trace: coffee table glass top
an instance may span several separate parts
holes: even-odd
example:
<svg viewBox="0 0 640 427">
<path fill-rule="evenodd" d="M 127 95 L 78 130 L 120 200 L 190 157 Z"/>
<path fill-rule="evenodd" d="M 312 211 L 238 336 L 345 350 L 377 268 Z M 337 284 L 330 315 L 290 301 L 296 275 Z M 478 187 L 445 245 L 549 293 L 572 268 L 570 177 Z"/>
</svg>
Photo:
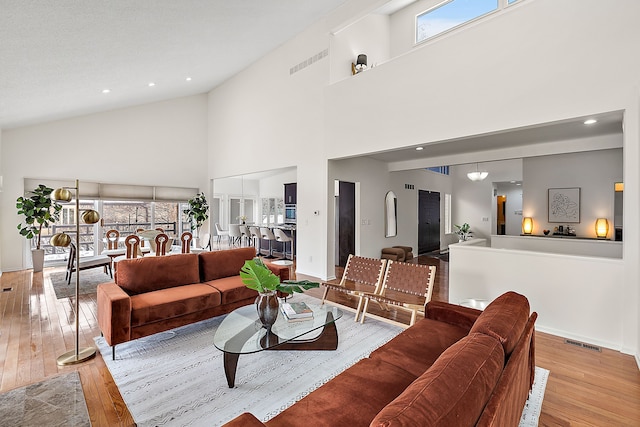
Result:
<svg viewBox="0 0 640 427">
<path fill-rule="evenodd" d="M 267 331 L 259 321 L 256 308 L 254 304 L 239 308 L 228 314 L 218 327 L 214 337 L 214 346 L 225 353 L 246 354 L 253 353 L 269 349 L 288 342 L 310 340 L 316 338 L 323 330 L 324 326 L 334 322 L 343 316 L 343 311 L 336 307 L 309 303 L 308 306 L 312 309 L 314 316 L 310 319 L 295 321 L 288 321 L 282 313 L 278 312 L 278 317 L 267 337 Z"/>
</svg>

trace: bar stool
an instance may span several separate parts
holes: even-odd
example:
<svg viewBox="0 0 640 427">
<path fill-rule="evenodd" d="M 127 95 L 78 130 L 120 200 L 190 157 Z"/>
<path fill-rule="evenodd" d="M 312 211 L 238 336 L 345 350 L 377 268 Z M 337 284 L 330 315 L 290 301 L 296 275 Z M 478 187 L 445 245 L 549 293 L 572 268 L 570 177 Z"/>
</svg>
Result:
<svg viewBox="0 0 640 427">
<path fill-rule="evenodd" d="M 251 235 L 249 229 L 249 227 L 245 225 L 240 225 L 239 227 L 242 237 L 242 239 L 246 239 L 247 241 L 247 246 L 249 246 L 251 241 Z"/>
<path fill-rule="evenodd" d="M 255 226 L 250 226 L 249 229 L 250 235 L 252 242 L 255 240 L 257 241 L 257 246 L 255 243 L 252 245 L 256 246 L 256 250 L 257 256 L 263 256 L 261 252 L 261 237 L 260 230 L 259 228 Z"/>
<path fill-rule="evenodd" d="M 227 239 L 229 239 L 229 231 L 227 230 L 223 230 L 220 225 L 219 223 L 215 223 L 215 226 L 217 238 L 217 243 L 220 244 L 221 238 L 223 236 L 227 236 Z"/>
<path fill-rule="evenodd" d="M 269 228 L 265 227 L 260 227 L 260 230 L 261 238 L 269 241 L 269 255 L 265 256 L 266 259 L 271 259 L 276 257 L 273 254 L 273 243 L 276 239 L 275 235 L 273 233 Z"/>
<path fill-rule="evenodd" d="M 292 242 L 292 238 L 287 235 L 282 229 L 278 228 L 277 227 L 274 231 L 275 237 L 278 242 L 282 242 L 283 244 L 283 257 L 284 259 L 288 259 L 286 256 L 286 244 Z M 289 259 L 293 259 L 293 252 L 291 252 L 291 258 Z"/>
</svg>

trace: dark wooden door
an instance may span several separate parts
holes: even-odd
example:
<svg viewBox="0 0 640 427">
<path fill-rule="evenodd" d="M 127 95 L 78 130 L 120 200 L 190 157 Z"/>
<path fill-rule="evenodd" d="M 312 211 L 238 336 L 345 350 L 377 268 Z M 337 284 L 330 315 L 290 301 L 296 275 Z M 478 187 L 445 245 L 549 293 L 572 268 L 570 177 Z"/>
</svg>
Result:
<svg viewBox="0 0 640 427">
<path fill-rule="evenodd" d="M 418 253 L 422 254 L 440 250 L 440 193 L 431 191 L 419 190 L 418 213 Z"/>
<path fill-rule="evenodd" d="M 355 254 L 355 183 L 339 181 L 339 194 L 337 203 L 338 209 L 337 233 L 338 249 L 338 258 L 339 266 L 345 267 L 349 254 Z"/>
</svg>

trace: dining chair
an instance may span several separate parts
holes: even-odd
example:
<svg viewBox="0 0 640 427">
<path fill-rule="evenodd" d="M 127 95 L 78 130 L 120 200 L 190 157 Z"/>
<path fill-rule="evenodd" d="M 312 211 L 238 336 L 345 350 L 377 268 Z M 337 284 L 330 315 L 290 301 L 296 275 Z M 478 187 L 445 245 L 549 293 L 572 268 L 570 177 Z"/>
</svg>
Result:
<svg viewBox="0 0 640 427">
<path fill-rule="evenodd" d="M 358 322 L 358 315 L 362 309 L 363 299 L 363 294 L 368 293 L 378 293 L 380 289 L 386 266 L 387 260 L 374 258 L 363 257 L 350 254 L 347 260 L 342 277 L 338 284 L 322 283 L 324 290 L 320 304 L 324 304 L 329 290 L 345 293 L 348 295 L 357 297 L 359 299 L 354 320 Z"/>
<path fill-rule="evenodd" d="M 200 236 L 199 241 L 199 247 L 205 250 L 211 250 L 211 237 L 210 233 L 203 233 L 201 238 Z"/>
<path fill-rule="evenodd" d="M 249 228 L 251 240 L 254 247 L 256 247 L 256 256 L 261 257 L 259 256 L 263 256 L 261 252 L 261 236 L 259 227 L 255 226 L 250 226 Z"/>
<path fill-rule="evenodd" d="M 117 271 L 117 263 L 124 259 L 129 259 L 136 258 L 143 255 L 140 249 L 140 239 L 137 235 L 133 234 L 132 235 L 126 236 L 124 240 L 126 251 L 125 255 L 119 256 L 113 259 L 113 266 Z"/>
<path fill-rule="evenodd" d="M 120 233 L 114 229 L 109 229 L 105 234 L 107 248 L 102 251 L 102 255 L 109 256 L 111 261 L 117 257 L 125 254 L 127 249 L 119 247 Z"/>
<path fill-rule="evenodd" d="M 276 239 L 274 234 L 269 227 L 260 227 L 260 230 L 261 238 L 269 241 L 269 254 L 264 258 L 267 259 L 271 259 L 276 257 L 273 254 L 273 243 Z"/>
<path fill-rule="evenodd" d="M 228 239 L 229 237 L 229 245 L 233 245 L 238 244 L 241 246 L 242 240 L 241 242 L 242 236 L 242 234 L 240 230 L 240 225 L 236 224 L 229 224 Z"/>
<path fill-rule="evenodd" d="M 229 239 L 229 231 L 227 230 L 223 230 L 220 225 L 219 223 L 215 223 L 215 226 L 217 238 L 217 243 L 220 244 L 221 238 L 222 236 L 226 236 L 228 241 Z"/>
<path fill-rule="evenodd" d="M 282 243 L 283 245 L 283 257 L 284 259 L 288 259 L 286 255 L 286 249 L 287 243 L 292 243 L 293 241 L 291 237 L 286 234 L 283 230 L 279 228 L 275 228 L 274 230 L 274 234 L 277 241 Z M 291 252 L 291 258 L 289 259 L 293 259 L 293 252 Z"/>
<path fill-rule="evenodd" d="M 425 304 L 431 300 L 436 271 L 436 266 L 401 262 L 389 260 L 387 264 L 385 275 L 379 292 L 365 294 L 360 323 L 364 322 L 369 304 L 371 300 L 378 302 L 384 310 L 389 310 L 388 306 L 392 306 L 397 309 L 409 312 L 411 316 L 409 325 L 401 324 L 405 327 L 415 324 L 418 313 L 424 313 Z M 385 319 L 395 324 L 400 324 L 395 320 Z M 386 318 L 375 316 L 382 320 Z"/>
<path fill-rule="evenodd" d="M 151 244 L 150 246 L 146 246 L 146 242 L 144 238 L 141 238 L 139 244 L 139 249 L 142 254 L 147 254 L 151 252 L 152 251 Z M 139 228 L 136 230 L 136 234 L 139 234 L 146 231 L 148 231 L 143 228 Z"/>
<path fill-rule="evenodd" d="M 167 254 L 168 253 L 167 249 L 167 245 L 170 241 L 169 236 L 165 233 L 159 233 L 155 238 L 155 245 L 156 247 L 155 256 L 163 256 Z"/>
<path fill-rule="evenodd" d="M 247 246 L 249 246 L 251 241 L 251 235 L 249 229 L 249 227 L 245 225 L 239 225 L 239 227 L 242 237 L 243 240 L 247 239 Z"/>
<path fill-rule="evenodd" d="M 193 236 L 191 232 L 183 232 L 180 237 L 181 245 L 181 253 L 190 253 L 191 241 L 192 243 Z"/>
</svg>

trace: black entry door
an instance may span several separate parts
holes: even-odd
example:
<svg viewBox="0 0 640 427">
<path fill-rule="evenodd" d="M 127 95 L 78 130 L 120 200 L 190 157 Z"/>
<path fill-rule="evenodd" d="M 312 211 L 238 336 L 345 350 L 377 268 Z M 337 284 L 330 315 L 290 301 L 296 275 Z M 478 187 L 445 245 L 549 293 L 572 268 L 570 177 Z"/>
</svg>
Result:
<svg viewBox="0 0 640 427">
<path fill-rule="evenodd" d="M 338 252 L 338 265 L 345 267 L 349 254 L 355 254 L 355 183 L 339 181 L 339 194 L 337 202 L 338 212 L 337 230 Z"/>
<path fill-rule="evenodd" d="M 419 190 L 418 213 L 418 253 L 422 254 L 435 251 L 440 249 L 440 193 L 438 192 Z"/>
</svg>

